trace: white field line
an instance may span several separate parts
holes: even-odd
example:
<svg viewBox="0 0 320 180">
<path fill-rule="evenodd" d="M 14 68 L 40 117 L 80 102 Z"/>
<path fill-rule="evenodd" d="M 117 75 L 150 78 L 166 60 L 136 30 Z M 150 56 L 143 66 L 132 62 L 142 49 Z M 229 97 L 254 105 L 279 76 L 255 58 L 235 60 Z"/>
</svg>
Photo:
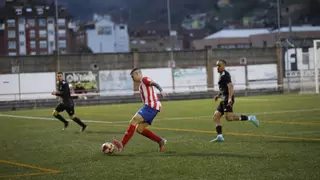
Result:
<svg viewBox="0 0 320 180">
<path fill-rule="evenodd" d="M 263 115 L 274 114 L 281 114 L 292 113 L 309 112 L 320 111 L 320 109 L 298 109 L 300 110 L 295 110 L 277 111 L 264 112 L 248 113 L 244 113 L 247 114 Z M 52 121 L 58 121 L 54 118 L 38 117 L 27 116 L 17 115 L 4 114 L 0 114 L 0 117 L 7 117 L 11 118 L 28 119 L 39 120 Z M 212 116 L 189 116 L 187 117 L 172 117 L 156 119 L 156 120 L 161 121 L 176 120 L 191 119 L 208 118 L 210 121 Z M 130 121 L 107 121 L 89 120 L 83 120 L 84 122 L 95 123 L 114 124 L 118 124 L 127 123 Z M 4 120 L 6 119 L 1 119 Z"/>
</svg>

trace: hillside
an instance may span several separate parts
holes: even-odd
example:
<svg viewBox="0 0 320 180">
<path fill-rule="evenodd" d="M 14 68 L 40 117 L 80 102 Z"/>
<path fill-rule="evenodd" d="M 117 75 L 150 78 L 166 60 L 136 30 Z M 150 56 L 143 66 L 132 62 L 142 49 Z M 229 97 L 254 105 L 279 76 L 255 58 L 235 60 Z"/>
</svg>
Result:
<svg viewBox="0 0 320 180">
<path fill-rule="evenodd" d="M 89 0 L 91 1 L 84 0 L 60 0 L 59 2 L 68 7 L 70 11 L 76 19 L 90 20 L 94 12 L 103 13 L 108 13 L 117 18 L 123 20 L 131 25 L 143 24 L 143 23 L 152 21 L 160 24 L 163 23 L 167 23 L 167 0 L 155 0 L 153 1 L 147 0 Z M 276 13 L 276 6 L 272 6 L 269 4 L 276 4 L 276 0 L 269 1 L 265 0 L 229 0 L 231 6 L 219 7 L 221 0 L 171 0 L 171 10 L 172 24 L 179 24 L 189 15 L 201 13 L 207 13 L 209 17 L 220 21 L 216 22 L 210 21 L 218 26 L 223 26 L 223 22 L 234 21 L 242 21 L 242 18 L 246 16 L 256 16 L 265 13 L 262 17 L 268 20 L 269 23 L 277 18 Z M 302 13 L 303 17 L 298 17 L 292 21 L 297 25 L 306 16 L 310 16 L 309 19 L 318 19 L 319 12 L 315 9 L 320 9 L 319 0 L 281 0 L 282 6 L 286 6 L 287 4 L 298 3 L 307 4 L 307 9 Z M 282 22 L 286 23 L 286 18 Z"/>
<path fill-rule="evenodd" d="M 206 23 L 218 29 L 238 20 L 241 24 L 244 17 L 249 17 L 250 21 L 255 20 L 263 24 L 265 20 L 269 23 L 276 21 L 277 16 L 276 4 L 277 0 L 204 0 L 171 0 L 171 12 L 172 24 L 178 25 L 189 16 L 202 13 L 206 14 Z M 122 20 L 132 26 L 145 23 L 146 22 L 154 22 L 158 24 L 162 24 L 167 23 L 167 0 L 89 0 L 58 0 L 59 4 L 67 7 L 70 12 L 74 17 L 74 19 L 86 21 L 92 19 L 93 13 L 107 13 L 114 17 L 118 20 Z M 282 3 L 282 7 L 295 3 L 306 4 L 306 8 L 303 12 L 295 13 L 296 14 L 302 14 L 299 16 L 294 16 L 293 23 L 295 24 L 304 23 L 300 21 L 314 22 L 319 23 L 319 19 L 320 0 L 280 0 Z M 49 3 L 53 2 L 55 0 L 43 0 Z M 286 23 L 287 19 L 283 17 L 282 22 Z M 4 0 L 0 0 L 0 4 L 3 4 Z M 222 2 L 227 2 L 227 4 L 220 3 Z"/>
</svg>

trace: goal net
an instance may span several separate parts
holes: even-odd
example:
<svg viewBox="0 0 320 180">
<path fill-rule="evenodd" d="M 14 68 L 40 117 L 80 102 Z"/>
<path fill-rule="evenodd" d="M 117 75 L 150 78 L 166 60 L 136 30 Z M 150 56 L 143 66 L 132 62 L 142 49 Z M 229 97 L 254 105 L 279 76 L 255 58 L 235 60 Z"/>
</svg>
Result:
<svg viewBox="0 0 320 180">
<path fill-rule="evenodd" d="M 320 58 L 320 40 L 315 40 L 314 39 L 313 44 L 312 52 L 308 53 L 302 53 L 302 62 L 300 63 L 304 64 L 304 61 L 310 62 L 308 64 L 308 68 L 306 69 L 300 69 L 299 73 L 300 77 L 300 93 L 304 94 L 307 93 L 314 93 L 319 94 L 319 78 Z"/>
</svg>

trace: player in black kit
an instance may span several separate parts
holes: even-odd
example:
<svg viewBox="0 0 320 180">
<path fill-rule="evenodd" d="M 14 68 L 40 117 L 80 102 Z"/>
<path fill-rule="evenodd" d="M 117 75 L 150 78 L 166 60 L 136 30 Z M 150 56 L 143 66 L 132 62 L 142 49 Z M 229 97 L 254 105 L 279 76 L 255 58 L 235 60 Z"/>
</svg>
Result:
<svg viewBox="0 0 320 180">
<path fill-rule="evenodd" d="M 63 78 L 62 72 L 58 72 L 57 74 L 58 86 L 58 91 L 56 91 L 52 92 L 52 95 L 59 96 L 61 99 L 61 101 L 57 106 L 53 112 L 53 116 L 65 124 L 64 125 L 63 131 L 64 130 L 68 127 L 69 123 L 69 122 L 62 117 L 59 113 L 64 111 L 65 109 L 71 119 L 75 122 L 82 127 L 81 130 L 82 133 L 87 127 L 80 119 L 75 116 L 74 105 L 74 103 L 70 93 L 69 85 L 68 84 Z"/>
<path fill-rule="evenodd" d="M 251 121 L 254 125 L 258 127 L 259 126 L 259 122 L 254 115 L 247 116 L 245 115 L 239 115 L 233 114 L 233 106 L 235 102 L 233 85 L 231 79 L 231 75 L 225 69 L 226 61 L 224 60 L 219 60 L 216 64 L 217 70 L 219 74 L 219 82 L 218 82 L 220 93 L 214 97 L 215 102 L 216 101 L 220 98 L 221 98 L 220 104 L 218 106 L 214 114 L 213 118 L 216 122 L 216 131 L 218 135 L 216 138 L 211 141 L 212 142 L 220 142 L 224 141 L 224 139 L 222 135 L 222 129 L 221 118 L 226 112 L 226 117 L 225 115 L 226 120 L 231 121 Z"/>
</svg>

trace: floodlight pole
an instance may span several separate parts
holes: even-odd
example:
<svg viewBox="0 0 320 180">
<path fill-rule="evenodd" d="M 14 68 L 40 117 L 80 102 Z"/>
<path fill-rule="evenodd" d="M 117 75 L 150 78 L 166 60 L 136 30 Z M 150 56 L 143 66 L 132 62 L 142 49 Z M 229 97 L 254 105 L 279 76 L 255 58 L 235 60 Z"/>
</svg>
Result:
<svg viewBox="0 0 320 180">
<path fill-rule="evenodd" d="M 320 43 L 320 40 L 314 40 L 313 43 L 313 47 L 314 59 L 314 63 L 315 77 L 316 93 L 317 94 L 319 94 L 319 73 L 318 64 L 317 49 L 318 49 L 317 47 L 317 43 Z"/>
<path fill-rule="evenodd" d="M 59 39 L 58 34 L 59 36 L 58 32 L 59 28 L 58 27 L 58 19 L 59 17 L 58 12 L 59 14 L 58 7 L 58 0 L 55 0 L 55 33 L 56 53 L 57 53 L 56 56 L 57 60 L 56 58 L 57 62 L 57 71 L 60 71 L 60 65 L 59 50 Z"/>
</svg>

